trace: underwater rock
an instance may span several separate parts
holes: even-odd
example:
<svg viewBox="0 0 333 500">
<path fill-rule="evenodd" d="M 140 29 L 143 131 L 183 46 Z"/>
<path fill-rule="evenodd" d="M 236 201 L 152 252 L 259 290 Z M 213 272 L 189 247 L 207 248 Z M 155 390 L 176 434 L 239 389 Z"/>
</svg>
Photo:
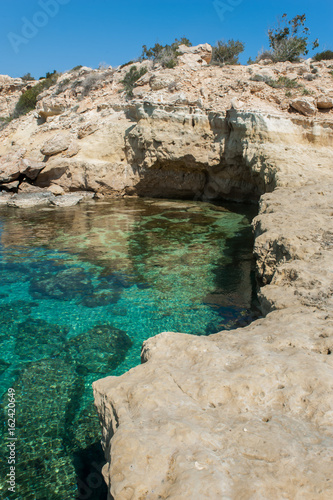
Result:
<svg viewBox="0 0 333 500">
<path fill-rule="evenodd" d="M 34 359 L 44 357 L 49 357 L 53 356 L 59 352 L 70 328 L 53 324 L 49 324 L 47 321 L 40 319 L 28 318 L 27 320 L 17 325 L 17 332 L 15 336 L 15 352 L 22 358 Z"/>
<path fill-rule="evenodd" d="M 126 354 L 132 343 L 130 337 L 123 331 L 114 327 L 109 324 L 104 324 L 95 326 L 87 332 L 72 338 L 67 342 L 64 348 L 64 352 L 72 359 L 70 360 L 80 366 L 81 365 L 90 372 L 106 374 L 115 369 L 125 358 Z"/>
<path fill-rule="evenodd" d="M 0 375 L 6 371 L 6 370 L 10 365 L 11 364 L 1 359 L 0 360 Z"/>
<path fill-rule="evenodd" d="M 112 292 L 106 293 L 108 292 L 100 293 L 95 293 L 91 295 L 84 297 L 80 303 L 83 306 L 91 308 L 104 306 L 117 303 L 121 295 L 119 291 L 118 292 L 116 291 L 117 292 Z"/>
<path fill-rule="evenodd" d="M 81 295 L 88 295 L 93 293 L 93 286 L 90 278 L 84 270 L 80 268 L 72 268 L 70 269 L 66 269 L 57 273 L 46 279 L 41 280 L 37 278 L 31 281 L 30 288 L 30 292 L 34 298 L 50 298 L 64 300 L 70 300 Z"/>
</svg>

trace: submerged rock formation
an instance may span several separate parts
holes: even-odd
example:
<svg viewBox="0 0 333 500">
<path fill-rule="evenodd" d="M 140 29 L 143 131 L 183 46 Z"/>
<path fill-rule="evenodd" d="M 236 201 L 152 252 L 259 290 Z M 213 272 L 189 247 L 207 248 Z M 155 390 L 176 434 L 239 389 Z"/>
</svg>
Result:
<svg viewBox="0 0 333 500">
<path fill-rule="evenodd" d="M 150 61 L 142 63 L 149 71 L 135 84 L 133 100 L 120 93 L 122 80 L 130 67 L 95 71 L 85 68 L 63 75 L 56 85 L 41 95 L 36 111 L 7 124 L 0 137 L 0 173 L 3 190 L 10 182 L 19 182 L 19 192 L 27 185 L 52 193 L 52 200 L 65 191 L 88 191 L 104 195 L 141 195 L 203 199 L 259 200 L 259 215 L 254 221 L 259 297 L 264 318 L 244 328 L 205 337 L 194 337 L 179 333 L 163 333 L 145 342 L 142 352 L 142 364 L 120 377 L 108 377 L 94 383 L 95 400 L 103 428 L 102 442 L 107 462 L 103 472 L 111 500 L 148 499 L 226 498 L 230 499 L 275 498 L 329 499 L 333 497 L 332 458 L 333 303 L 332 299 L 333 231 L 332 146 L 333 142 L 332 77 L 327 63 L 279 63 L 268 68 L 260 65 L 225 67 L 209 66 L 202 49 L 183 52 L 179 66 L 173 69 L 153 68 Z M 29 178 L 21 163 L 26 158 L 44 166 L 35 179 Z M 298 85 L 287 97 L 285 89 L 268 85 L 281 77 L 297 81 Z M 5 194 L 2 203 L 15 204 L 16 195 Z"/>
</svg>

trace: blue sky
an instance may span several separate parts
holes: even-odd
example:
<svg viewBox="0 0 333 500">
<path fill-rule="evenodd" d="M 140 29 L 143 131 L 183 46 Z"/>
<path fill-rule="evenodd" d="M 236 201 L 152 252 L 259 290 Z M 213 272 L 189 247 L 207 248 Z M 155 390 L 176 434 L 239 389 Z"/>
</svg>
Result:
<svg viewBox="0 0 333 500">
<path fill-rule="evenodd" d="M 80 64 L 96 68 L 102 62 L 115 66 L 139 56 L 143 44 L 150 46 L 158 42 L 163 44 L 170 43 L 177 37 L 187 36 L 194 45 L 206 42 L 215 44 L 217 40 L 234 38 L 244 42 L 246 48 L 240 59 L 245 64 L 250 56 L 254 58 L 263 47 L 268 48 L 267 31 L 285 11 L 291 19 L 294 15 L 306 13 L 312 39 L 319 37 L 320 45 L 318 50 L 333 49 L 333 0 L 327 0 L 293 0 L 273 2 L 266 0 L 118 0 L 1 0 L 0 9 L 0 34 L 1 38 L 0 73 L 17 77 L 29 72 L 37 78 L 54 69 L 61 72 Z M 214 4 L 219 4 L 220 8 L 215 8 Z"/>
</svg>

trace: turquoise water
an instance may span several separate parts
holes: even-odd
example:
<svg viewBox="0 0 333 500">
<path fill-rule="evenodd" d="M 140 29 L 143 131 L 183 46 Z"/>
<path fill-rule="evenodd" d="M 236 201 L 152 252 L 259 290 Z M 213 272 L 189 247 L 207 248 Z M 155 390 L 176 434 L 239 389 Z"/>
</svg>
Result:
<svg viewBox="0 0 333 500">
<path fill-rule="evenodd" d="M 105 499 L 105 489 L 100 472 L 104 457 L 99 444 L 100 428 L 93 404 L 91 384 L 95 380 L 111 374 L 120 375 L 140 362 L 140 349 L 143 341 L 163 331 L 179 331 L 199 335 L 215 333 L 250 321 L 253 297 L 252 274 L 253 267 L 251 221 L 255 209 L 237 205 L 220 206 L 201 202 L 129 199 L 92 202 L 69 208 L 43 208 L 27 210 L 0 208 L 0 374 L 2 399 L 1 498 L 20 500 L 42 500 Z M 16 486 L 15 493 L 7 492 L 8 455 L 7 388 L 15 389 L 16 407 Z"/>
</svg>

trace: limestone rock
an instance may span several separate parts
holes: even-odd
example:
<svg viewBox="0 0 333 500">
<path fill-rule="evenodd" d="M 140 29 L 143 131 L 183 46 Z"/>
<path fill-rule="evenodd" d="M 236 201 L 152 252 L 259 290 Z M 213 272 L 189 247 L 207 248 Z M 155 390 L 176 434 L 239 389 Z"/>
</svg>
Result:
<svg viewBox="0 0 333 500">
<path fill-rule="evenodd" d="M 46 118 L 62 114 L 66 108 L 66 104 L 64 99 L 59 97 L 48 97 L 38 101 L 36 107 L 37 112 L 42 118 Z"/>
<path fill-rule="evenodd" d="M 179 64 L 183 64 L 192 67 L 196 68 L 210 63 L 212 56 L 212 47 L 208 43 L 190 47 L 185 46 L 187 45 L 180 45 L 178 49 L 179 55 L 178 60 Z"/>
<path fill-rule="evenodd" d="M 79 128 L 77 136 L 79 138 L 77 139 L 82 139 L 87 136 L 92 134 L 98 130 L 98 124 L 96 123 L 87 123 L 83 126 Z M 74 150 L 74 145 L 73 148 Z"/>
<path fill-rule="evenodd" d="M 63 195 L 65 192 L 63 188 L 59 185 L 55 184 L 52 184 L 46 189 L 56 196 L 59 195 Z M 38 189 L 42 189 L 44 188 L 40 188 Z"/>
<path fill-rule="evenodd" d="M 71 143 L 71 136 L 68 134 L 64 134 L 58 133 L 50 138 L 49 140 L 44 143 L 41 149 L 41 153 L 47 156 L 52 156 L 64 151 L 68 149 Z"/>
<path fill-rule="evenodd" d="M 168 88 L 171 84 L 175 83 L 174 80 L 173 76 L 168 73 L 158 73 L 156 74 L 151 76 L 150 81 L 149 79 L 149 84 L 152 90 L 160 90 L 164 88 Z"/>
<path fill-rule="evenodd" d="M 57 206 L 60 207 L 69 207 L 77 205 L 82 200 L 84 196 L 76 193 L 66 193 L 64 194 L 56 197 L 51 200 L 52 204 Z"/>
<path fill-rule="evenodd" d="M 3 184 L 2 188 L 3 187 L 6 190 L 16 190 L 18 187 L 20 183 L 19 180 L 17 180 L 9 183 Z"/>
<path fill-rule="evenodd" d="M 0 183 L 7 183 L 15 181 L 25 169 L 26 167 L 22 160 L 26 152 L 26 149 L 19 149 L 18 151 L 11 153 L 7 154 L 7 155 L 0 158 Z"/>
<path fill-rule="evenodd" d="M 46 189 L 45 188 L 41 188 L 37 186 L 30 184 L 26 182 L 22 182 L 19 187 L 19 193 L 41 193 L 46 191 Z"/>
<path fill-rule="evenodd" d="M 32 193 L 14 194 L 7 203 L 8 206 L 18 208 L 30 208 L 40 206 L 45 206 L 50 205 L 51 201 L 53 197 L 52 193 L 46 192 L 41 193 Z"/>
<path fill-rule="evenodd" d="M 308 116 L 313 116 L 317 113 L 317 108 L 315 104 L 315 100 L 312 98 L 298 97 L 300 98 L 293 99 L 290 103 L 291 107 L 303 114 L 303 115 Z"/>
<path fill-rule="evenodd" d="M 25 174 L 29 179 L 34 180 L 35 180 L 38 175 L 45 167 L 45 163 L 32 160 L 28 158 L 24 158 L 22 161 L 21 173 Z"/>
<path fill-rule="evenodd" d="M 320 109 L 329 109 L 333 108 L 333 99 L 330 97 L 324 95 L 320 95 L 317 99 L 317 107 Z"/>
</svg>

